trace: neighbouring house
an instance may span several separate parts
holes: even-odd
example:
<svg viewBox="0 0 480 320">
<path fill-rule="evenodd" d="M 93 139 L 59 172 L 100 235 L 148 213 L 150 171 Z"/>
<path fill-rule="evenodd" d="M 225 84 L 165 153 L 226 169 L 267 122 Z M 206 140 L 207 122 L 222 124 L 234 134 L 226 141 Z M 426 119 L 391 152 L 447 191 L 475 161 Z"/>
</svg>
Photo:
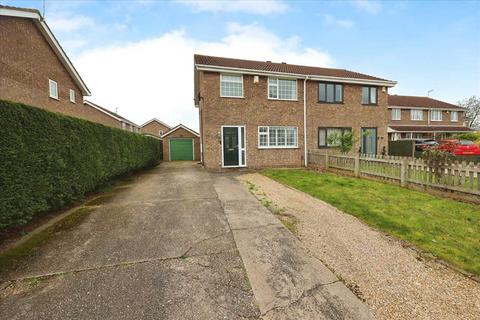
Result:
<svg viewBox="0 0 480 320">
<path fill-rule="evenodd" d="M 85 99 L 84 103 L 84 107 L 88 109 L 92 109 L 92 111 L 88 120 L 99 123 L 109 126 L 133 132 L 140 133 L 140 126 L 114 112 L 107 109 Z"/>
<path fill-rule="evenodd" d="M 194 55 L 194 92 L 195 106 L 199 109 L 200 137 L 202 154 L 201 159 L 205 167 L 210 170 L 235 167 L 259 168 L 281 166 L 301 166 L 306 165 L 307 150 L 321 149 L 334 147 L 328 137 L 335 133 L 342 134 L 347 131 L 353 131 L 356 140 L 354 148 L 368 154 L 381 153 L 387 146 L 387 104 L 388 88 L 394 86 L 396 82 L 347 70 L 294 65 L 267 61 L 255 61 L 198 55 Z"/>
<path fill-rule="evenodd" d="M 471 131 L 465 124 L 465 110 L 459 106 L 427 97 L 415 96 L 393 95 L 388 95 L 388 102 L 389 113 L 388 130 L 389 140 L 412 139 L 444 139 L 458 133 Z"/>
<path fill-rule="evenodd" d="M 162 135 L 163 145 L 163 161 L 174 161 L 193 160 L 200 161 L 200 137 L 197 132 L 181 124 L 179 124 Z"/>
<path fill-rule="evenodd" d="M 23 103 L 67 115 L 91 120 L 92 110 L 83 106 L 83 96 L 89 96 L 90 92 L 38 10 L 11 7 L 0 5 L 0 99 Z"/>
<path fill-rule="evenodd" d="M 141 133 L 155 136 L 160 137 L 164 134 L 172 129 L 173 128 L 163 122 L 155 118 L 153 118 L 142 125 L 140 126 L 141 130 L 140 128 Z"/>
</svg>

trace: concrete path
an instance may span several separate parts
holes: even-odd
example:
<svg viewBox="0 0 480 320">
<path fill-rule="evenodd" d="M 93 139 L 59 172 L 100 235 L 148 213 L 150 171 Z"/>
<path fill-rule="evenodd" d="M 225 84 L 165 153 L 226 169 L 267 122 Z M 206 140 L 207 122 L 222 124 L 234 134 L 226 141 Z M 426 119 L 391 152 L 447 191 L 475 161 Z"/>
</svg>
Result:
<svg viewBox="0 0 480 320">
<path fill-rule="evenodd" d="M 241 256 L 262 315 L 264 319 L 374 319 L 373 315 L 365 305 L 328 269 L 317 259 L 310 256 L 296 237 L 287 230 L 271 212 L 260 204 L 249 192 L 245 186 L 241 184 L 231 175 L 216 175 L 214 185 L 224 208 L 225 213 Z"/>
<path fill-rule="evenodd" d="M 119 194 L 110 202 L 98 208 L 79 226 L 54 238 L 14 272 L 8 275 L 8 279 L 30 278 L 25 280 L 0 283 L 0 319 L 233 319 L 258 318 L 259 313 L 240 258 L 209 174 L 193 163 L 163 163 L 161 166 L 138 178 L 133 187 Z"/>
<path fill-rule="evenodd" d="M 257 319 L 261 316 L 265 319 L 371 319 L 370 311 L 318 260 L 309 256 L 294 236 L 231 175 L 210 174 L 194 163 L 164 163 L 155 169 L 137 178 L 131 187 L 100 206 L 79 226 L 59 234 L 38 250 L 16 270 L 6 275 L 0 284 L 0 319 Z"/>
</svg>

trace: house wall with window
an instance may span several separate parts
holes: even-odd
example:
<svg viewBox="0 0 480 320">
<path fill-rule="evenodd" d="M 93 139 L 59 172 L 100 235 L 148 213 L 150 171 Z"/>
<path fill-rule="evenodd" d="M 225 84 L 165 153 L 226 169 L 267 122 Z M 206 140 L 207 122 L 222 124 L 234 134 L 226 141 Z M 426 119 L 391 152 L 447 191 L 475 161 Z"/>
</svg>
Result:
<svg viewBox="0 0 480 320">
<path fill-rule="evenodd" d="M 141 126 L 141 133 L 149 134 L 154 135 L 159 137 L 170 130 L 172 128 L 167 126 L 157 121 L 153 120 Z"/>
<path fill-rule="evenodd" d="M 421 107 L 415 108 L 401 107 L 389 106 L 388 122 L 392 125 L 448 125 L 463 126 L 464 120 L 464 112 L 461 110 L 452 110 L 423 108 Z"/>
<path fill-rule="evenodd" d="M 387 88 L 367 86 L 352 84 L 336 84 L 335 88 L 336 94 L 333 99 L 327 95 L 325 100 L 322 91 L 324 82 L 315 82 L 311 81 L 307 83 L 307 123 L 308 137 L 307 141 L 308 149 L 321 149 L 333 147 L 328 142 L 328 136 L 332 133 L 336 133 L 340 134 L 348 129 L 353 132 L 355 142 L 352 151 L 356 152 L 361 148 L 362 129 L 376 129 L 377 137 L 376 153 L 381 153 L 384 147 L 387 148 Z M 331 83 L 326 85 L 331 87 Z"/>
<path fill-rule="evenodd" d="M 64 65 L 33 21 L 27 18 L 6 16 L 0 16 L 0 99 L 23 103 L 51 111 L 100 123 L 111 126 L 119 127 L 118 123 L 114 124 L 109 117 L 94 109 L 85 106 L 83 102 L 83 93 Z"/>
<path fill-rule="evenodd" d="M 222 166 L 222 140 L 221 127 L 226 125 L 237 126 L 245 126 L 246 148 L 246 167 L 251 168 L 259 168 L 281 166 L 301 167 L 303 162 L 303 82 L 297 81 L 297 98 L 290 100 L 277 100 L 274 95 L 283 96 L 287 91 L 291 91 L 290 83 L 270 84 L 272 91 L 270 100 L 268 90 L 269 82 L 267 76 L 258 76 L 258 83 L 253 75 L 243 75 L 243 97 L 222 97 L 221 90 L 220 72 L 202 72 L 198 73 L 198 87 L 202 97 L 199 104 L 200 110 L 201 133 L 205 167 L 210 170 L 219 170 Z M 268 135 L 272 134 L 276 138 L 266 144 L 260 140 L 259 130 L 265 130 Z M 295 141 L 291 139 L 293 130 L 296 134 Z M 223 93 L 236 91 L 230 88 Z"/>
</svg>

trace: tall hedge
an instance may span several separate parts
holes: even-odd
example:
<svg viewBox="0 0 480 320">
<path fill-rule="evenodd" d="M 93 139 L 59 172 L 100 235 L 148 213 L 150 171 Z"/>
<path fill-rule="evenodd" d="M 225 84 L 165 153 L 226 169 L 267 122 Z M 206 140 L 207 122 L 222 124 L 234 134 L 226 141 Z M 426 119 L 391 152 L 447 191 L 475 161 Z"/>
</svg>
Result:
<svg viewBox="0 0 480 320">
<path fill-rule="evenodd" d="M 160 161 L 160 141 L 156 139 L 99 124 L 46 111 L 25 105 L 0 100 L 0 230 L 16 225 L 24 224 L 34 216 L 55 209 L 59 209 L 72 202 L 81 199 L 85 194 L 94 190 L 114 177 L 140 169 L 153 166 Z"/>
</svg>

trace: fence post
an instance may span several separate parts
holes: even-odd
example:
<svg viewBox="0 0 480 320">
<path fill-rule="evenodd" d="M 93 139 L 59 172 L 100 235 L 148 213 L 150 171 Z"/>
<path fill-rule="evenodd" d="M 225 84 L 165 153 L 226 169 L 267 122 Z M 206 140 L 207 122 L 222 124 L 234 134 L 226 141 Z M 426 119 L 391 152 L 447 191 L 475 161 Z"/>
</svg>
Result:
<svg viewBox="0 0 480 320">
<path fill-rule="evenodd" d="M 360 175 L 360 158 L 359 154 L 356 154 L 354 160 L 354 173 L 356 177 L 359 177 Z"/>
<path fill-rule="evenodd" d="M 401 186 L 404 187 L 407 185 L 407 180 L 408 164 L 408 160 L 404 159 L 401 163 L 400 174 L 401 182 Z"/>
<path fill-rule="evenodd" d="M 326 151 L 325 156 L 325 169 L 328 170 L 329 166 L 329 160 L 328 151 Z"/>
</svg>

